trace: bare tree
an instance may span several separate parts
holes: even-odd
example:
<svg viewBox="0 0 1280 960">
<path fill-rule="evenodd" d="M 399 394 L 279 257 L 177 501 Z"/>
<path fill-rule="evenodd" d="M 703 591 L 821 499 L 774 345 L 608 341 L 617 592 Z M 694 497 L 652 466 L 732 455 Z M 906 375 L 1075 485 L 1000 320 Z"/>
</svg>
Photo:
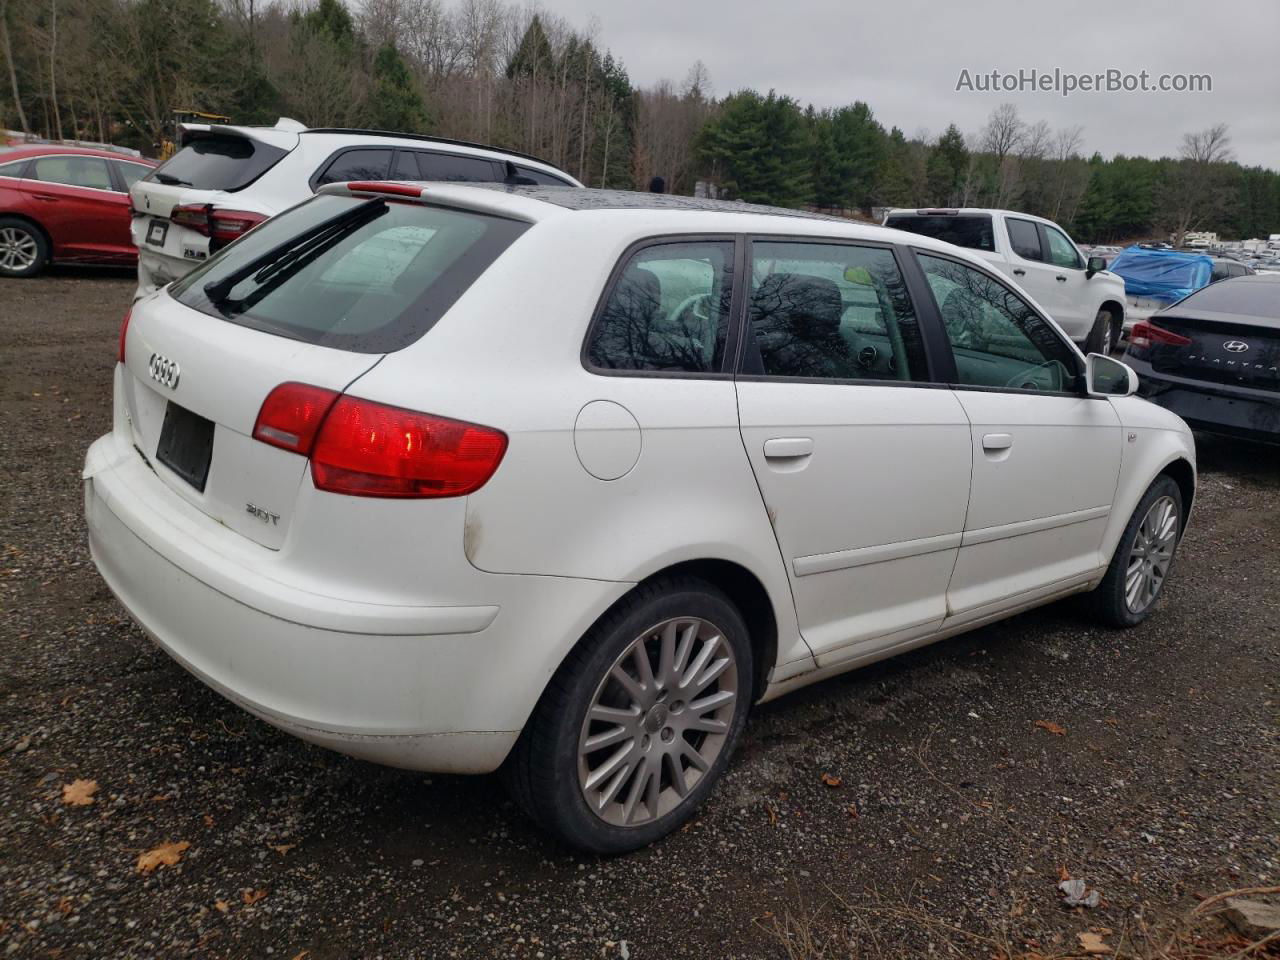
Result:
<svg viewBox="0 0 1280 960">
<path fill-rule="evenodd" d="M 1233 157 L 1227 125 L 1220 123 L 1201 131 L 1184 135 L 1179 158 L 1175 163 L 1164 188 L 1164 203 L 1175 246 L 1182 247 L 1187 233 L 1211 217 L 1222 212 L 1230 195 L 1230 187 L 1227 164 Z"/>
<path fill-rule="evenodd" d="M 8 69 L 11 89 L 14 103 L 24 135 L 29 136 L 30 130 L 25 112 L 22 105 L 14 57 L 8 27 L 9 0 L 0 0 L 0 48 L 3 52 Z"/>
</svg>

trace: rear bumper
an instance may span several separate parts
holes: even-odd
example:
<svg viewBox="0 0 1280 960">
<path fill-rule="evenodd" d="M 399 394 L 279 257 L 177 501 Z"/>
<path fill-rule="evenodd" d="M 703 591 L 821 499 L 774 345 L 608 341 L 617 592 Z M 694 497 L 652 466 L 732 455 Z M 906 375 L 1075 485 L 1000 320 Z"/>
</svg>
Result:
<svg viewBox="0 0 1280 960">
<path fill-rule="evenodd" d="M 1126 355 L 1125 360 L 1139 373 L 1140 395 L 1182 417 L 1193 429 L 1251 440 L 1280 444 L 1280 394 L 1274 398 L 1256 395 L 1261 391 L 1234 390 L 1226 386 L 1161 375 L 1152 371 L 1150 365 Z"/>
<path fill-rule="evenodd" d="M 196 267 L 200 263 L 166 255 L 140 246 L 138 253 L 138 284 L 134 296 L 135 300 L 159 290 L 175 280 L 179 279 Z"/>
<path fill-rule="evenodd" d="M 110 589 L 152 639 L 199 680 L 263 720 L 303 739 L 359 758 L 412 769 L 466 773 L 489 772 L 501 764 L 555 668 L 577 637 L 629 585 L 600 581 L 475 573 L 492 596 L 492 604 L 408 606 L 353 601 L 305 593 L 219 553 L 216 535 L 193 536 L 192 521 L 136 452 L 112 433 L 90 447 L 83 484 L 91 557 Z"/>
</svg>

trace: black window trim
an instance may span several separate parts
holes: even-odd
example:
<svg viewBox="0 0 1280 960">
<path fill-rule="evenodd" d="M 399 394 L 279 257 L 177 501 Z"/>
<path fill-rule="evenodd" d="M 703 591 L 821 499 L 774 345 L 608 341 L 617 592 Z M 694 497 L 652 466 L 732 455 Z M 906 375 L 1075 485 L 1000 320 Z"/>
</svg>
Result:
<svg viewBox="0 0 1280 960">
<path fill-rule="evenodd" d="M 947 260 L 979 271 L 1014 295 L 1026 305 L 1029 310 L 1042 320 L 1048 320 L 1047 316 L 1037 310 L 997 272 L 967 259 L 935 249 L 911 245 L 910 249 L 914 253 L 915 269 L 920 272 L 920 277 L 927 287 L 928 305 L 946 345 L 948 364 L 948 381 L 944 386 L 957 391 L 997 393 L 1013 396 L 1045 396 L 1061 398 L 1082 398 L 1106 402 L 1108 398 L 1089 396 L 1084 380 L 1085 365 L 1075 344 L 1058 331 L 1055 324 L 1049 323 L 1046 328 L 1063 343 L 1069 347 L 1069 353 L 1076 357 L 1078 388 L 1071 391 L 1029 390 L 959 383 L 951 344 L 941 317 L 941 312 L 919 261 L 921 255 Z"/>
<path fill-rule="evenodd" d="M 585 371 L 596 376 L 660 379 L 703 380 L 734 380 L 732 359 L 737 352 L 740 332 L 738 320 L 744 289 L 740 279 L 744 261 L 744 235 L 729 233 L 677 233 L 646 237 L 627 246 L 614 263 L 606 283 L 594 309 L 580 348 L 580 363 Z M 590 361 L 589 348 L 606 306 L 625 270 L 635 255 L 645 249 L 681 243 L 727 243 L 733 246 L 730 306 L 726 320 L 726 343 L 719 370 L 707 371 L 647 370 L 599 367 Z"/>
<path fill-rule="evenodd" d="M 816 234 L 751 234 L 744 237 L 742 274 L 734 280 L 741 286 L 742 294 L 732 329 L 737 331 L 737 349 L 734 358 L 735 379 L 747 382 L 771 382 L 791 384 L 824 384 L 848 386 L 912 388 L 948 388 L 939 375 L 945 368 L 938 362 L 944 358 L 951 363 L 950 348 L 937 315 L 925 316 L 920 309 L 920 284 L 926 284 L 922 272 L 917 279 L 905 265 L 909 260 L 914 266 L 914 258 L 905 256 L 906 246 L 888 241 Z M 848 246 L 889 250 L 902 276 L 920 328 L 926 363 L 926 379 L 893 380 L 866 378 L 795 377 L 760 373 L 748 373 L 743 368 L 747 348 L 754 335 L 749 316 L 749 298 L 745 295 L 750 283 L 750 267 L 753 262 L 752 247 L 756 243 L 791 243 Z M 927 303 L 932 304 L 931 295 Z"/>
</svg>

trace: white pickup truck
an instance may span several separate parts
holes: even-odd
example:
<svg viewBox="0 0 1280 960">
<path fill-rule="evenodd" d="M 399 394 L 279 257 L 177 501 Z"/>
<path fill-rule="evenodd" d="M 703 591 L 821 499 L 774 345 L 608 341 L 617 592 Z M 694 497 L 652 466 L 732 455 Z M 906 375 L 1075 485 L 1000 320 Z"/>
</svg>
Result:
<svg viewBox="0 0 1280 960">
<path fill-rule="evenodd" d="M 932 237 L 966 248 L 983 258 L 1025 290 L 1054 319 L 1064 332 L 1089 352 L 1109 354 L 1118 342 L 1124 319 L 1125 290 L 1123 279 L 1106 271 L 1106 259 L 1099 257 L 1085 258 L 1068 235 L 1050 220 L 1012 211 L 966 208 L 962 209 L 897 209 L 887 212 L 883 225 Z"/>
</svg>

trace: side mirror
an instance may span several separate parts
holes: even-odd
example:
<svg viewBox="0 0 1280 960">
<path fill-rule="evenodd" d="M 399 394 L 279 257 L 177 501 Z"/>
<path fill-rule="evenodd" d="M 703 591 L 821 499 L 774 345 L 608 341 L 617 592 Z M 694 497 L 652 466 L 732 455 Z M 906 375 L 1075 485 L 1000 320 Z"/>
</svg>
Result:
<svg viewBox="0 0 1280 960">
<path fill-rule="evenodd" d="M 1087 261 L 1086 274 L 1089 279 L 1094 275 L 1107 269 L 1107 262 L 1105 258 L 1100 256 L 1090 256 Z"/>
<path fill-rule="evenodd" d="M 1093 397 L 1131 396 L 1136 393 L 1139 385 L 1137 373 L 1128 365 L 1097 353 L 1092 353 L 1087 356 L 1086 367 L 1086 392 Z"/>
</svg>

